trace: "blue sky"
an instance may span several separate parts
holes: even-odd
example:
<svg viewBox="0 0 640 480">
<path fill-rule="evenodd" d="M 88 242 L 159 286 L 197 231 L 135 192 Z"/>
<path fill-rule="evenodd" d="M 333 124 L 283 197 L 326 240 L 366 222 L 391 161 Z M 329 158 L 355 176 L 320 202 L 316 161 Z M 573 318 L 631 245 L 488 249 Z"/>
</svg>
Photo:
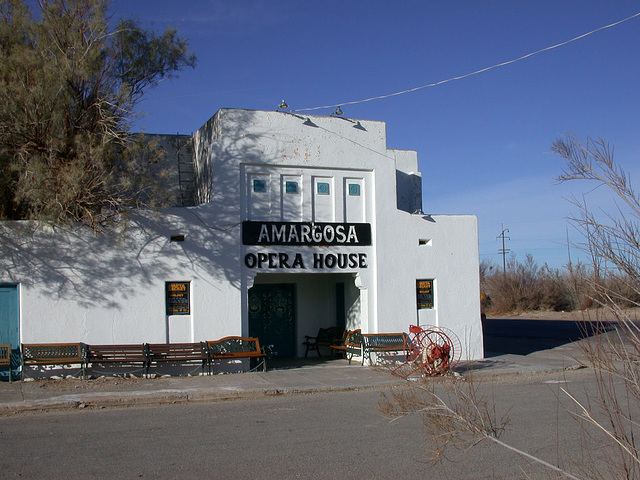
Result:
<svg viewBox="0 0 640 480">
<path fill-rule="evenodd" d="M 195 0 L 114 0 L 110 9 L 115 18 L 132 15 L 148 28 L 177 27 L 198 58 L 198 67 L 160 84 L 140 105 L 141 115 L 134 128 L 151 133 L 193 133 L 221 107 L 274 110 L 284 98 L 292 110 L 350 102 L 413 88 L 473 72 L 548 47 L 640 12 L 640 2 L 603 0 L 425 0 L 421 1 Z M 521 261 L 530 252 L 538 263 L 560 268 L 568 262 L 567 241 L 579 243 L 579 236 L 566 220 L 576 209 L 566 200 L 570 195 L 585 196 L 594 208 L 611 205 L 604 191 L 583 183 L 555 184 L 563 162 L 549 153 L 552 140 L 565 133 L 604 138 L 615 147 L 617 161 L 637 179 L 640 172 L 640 92 L 640 17 L 569 44 L 468 78 L 381 100 L 344 106 L 345 117 L 386 121 L 389 148 L 417 150 L 424 181 L 424 212 L 436 214 L 472 214 L 478 216 L 480 257 L 501 265 L 500 227 L 509 228 L 507 247 Z M 575 247 L 570 249 L 574 263 L 581 255 Z M 332 108 L 308 112 L 329 116 Z"/>
</svg>

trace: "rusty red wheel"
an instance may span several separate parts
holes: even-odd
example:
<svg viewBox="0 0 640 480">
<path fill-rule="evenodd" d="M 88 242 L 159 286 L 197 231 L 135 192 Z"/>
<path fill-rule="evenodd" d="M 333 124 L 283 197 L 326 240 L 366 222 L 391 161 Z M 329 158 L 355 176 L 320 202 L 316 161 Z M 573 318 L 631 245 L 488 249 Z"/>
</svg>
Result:
<svg viewBox="0 0 640 480">
<path fill-rule="evenodd" d="M 461 345 L 459 339 L 451 330 L 440 327 L 428 327 L 410 326 L 409 333 L 407 337 L 406 346 L 407 363 L 412 364 L 418 369 L 422 370 L 425 375 L 437 375 L 445 373 L 455 367 L 459 360 L 461 355 Z"/>
</svg>

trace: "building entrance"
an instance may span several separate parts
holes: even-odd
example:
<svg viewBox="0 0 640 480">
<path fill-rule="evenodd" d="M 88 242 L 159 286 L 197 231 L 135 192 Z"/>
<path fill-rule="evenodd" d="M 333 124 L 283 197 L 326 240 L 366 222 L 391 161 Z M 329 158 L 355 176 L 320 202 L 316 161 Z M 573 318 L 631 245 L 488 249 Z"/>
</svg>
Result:
<svg viewBox="0 0 640 480">
<path fill-rule="evenodd" d="M 272 345 L 273 351 L 279 357 L 294 357 L 296 353 L 295 348 L 296 333 L 295 328 L 295 284 L 258 284 L 249 289 L 248 298 L 249 324 L 249 336 L 258 337 L 262 346 L 266 347 Z"/>
<path fill-rule="evenodd" d="M 355 276 L 351 274 L 258 274 L 248 292 L 248 331 L 250 336 L 258 337 L 262 346 L 272 345 L 278 357 L 304 357 L 306 349 L 304 344 L 307 336 L 316 337 L 320 328 L 338 327 L 347 331 L 363 327 L 362 291 L 355 286 Z"/>
</svg>

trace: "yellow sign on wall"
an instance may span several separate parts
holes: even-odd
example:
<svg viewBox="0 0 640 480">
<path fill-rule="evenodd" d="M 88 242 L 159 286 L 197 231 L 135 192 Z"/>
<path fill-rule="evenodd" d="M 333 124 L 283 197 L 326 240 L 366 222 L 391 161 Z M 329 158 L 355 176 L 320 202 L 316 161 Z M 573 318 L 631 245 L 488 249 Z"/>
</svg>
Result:
<svg viewBox="0 0 640 480">
<path fill-rule="evenodd" d="M 190 282 L 166 282 L 166 316 L 175 315 L 190 315 Z"/>
<path fill-rule="evenodd" d="M 429 309 L 434 307 L 433 284 L 433 280 L 431 279 L 416 280 L 416 286 L 417 308 L 420 309 Z"/>
</svg>

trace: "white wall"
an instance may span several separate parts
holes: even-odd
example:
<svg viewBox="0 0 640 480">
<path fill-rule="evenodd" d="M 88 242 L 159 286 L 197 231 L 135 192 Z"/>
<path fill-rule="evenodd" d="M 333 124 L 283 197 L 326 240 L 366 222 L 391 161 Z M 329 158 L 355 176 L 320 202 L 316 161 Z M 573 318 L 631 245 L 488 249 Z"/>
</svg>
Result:
<svg viewBox="0 0 640 480">
<path fill-rule="evenodd" d="M 222 336 L 241 333 L 238 321 L 239 288 L 238 257 L 232 254 L 239 231 L 215 235 L 210 227 L 199 221 L 194 209 L 175 209 L 155 215 L 135 217 L 127 232 L 99 237 L 87 229 L 74 230 L 39 226 L 35 231 L 28 222 L 3 222 L 0 226 L 0 281 L 20 284 L 21 341 L 25 343 L 52 342 L 121 343 L 160 342 L 184 337 L 186 328 L 193 340 L 217 339 Z M 168 332 L 165 299 L 165 281 L 191 281 L 192 313 L 190 318 L 171 319 L 179 330 Z M 185 234 L 185 242 L 170 242 L 170 236 L 178 233 Z"/>
<path fill-rule="evenodd" d="M 420 179 L 416 152 L 386 149 L 385 124 L 378 122 L 361 121 L 359 129 L 345 119 L 326 117 L 304 117 L 278 112 L 253 112 L 238 110 L 222 110 L 217 115 L 215 125 L 220 133 L 216 141 L 218 168 L 213 167 L 214 175 L 225 166 L 237 165 L 240 170 L 239 190 L 248 192 L 246 199 L 240 198 L 240 219 L 279 221 L 288 217 L 280 208 L 284 205 L 280 183 L 283 176 L 291 175 L 301 179 L 302 221 L 359 221 L 371 223 L 374 244 L 370 247 L 330 247 L 244 246 L 241 254 L 282 253 L 292 256 L 299 252 L 308 260 L 315 253 L 364 253 L 367 259 L 367 268 L 351 268 L 339 272 L 357 275 L 361 300 L 367 300 L 360 308 L 360 327 L 365 331 L 407 331 L 409 324 L 417 323 L 415 280 L 422 278 L 435 279 L 436 304 L 433 310 L 420 310 L 420 323 L 451 328 L 465 344 L 466 356 L 475 358 L 482 357 L 482 335 L 480 322 L 477 235 L 476 218 L 471 216 L 424 216 L 407 214 L 422 204 L 415 182 Z M 256 274 L 309 274 L 309 268 L 302 270 L 275 268 L 252 269 L 243 267 L 242 275 L 250 286 Z M 250 191 L 253 175 L 261 175 L 269 184 L 269 195 L 253 196 Z M 360 199 L 349 198 L 345 185 L 350 178 L 356 178 L 362 185 Z M 317 195 L 316 185 L 318 181 L 330 183 L 330 195 Z M 335 272 L 331 269 L 319 269 L 313 273 Z M 225 135 L 229 132 L 243 132 L 239 136 Z M 429 241 L 419 246 L 420 239 Z M 205 131 L 203 137 L 214 136 Z"/>
<path fill-rule="evenodd" d="M 480 298 L 476 217 L 470 216 L 412 215 L 405 214 L 404 225 L 394 233 L 392 229 L 381 229 L 378 238 L 378 299 L 379 331 L 406 331 L 409 324 L 431 325 L 449 328 L 460 338 L 466 358 L 481 358 L 483 354 L 479 298 Z M 434 279 L 434 309 L 422 309 L 417 312 L 415 291 L 417 279 Z"/>
<path fill-rule="evenodd" d="M 280 112 L 222 110 L 194 135 L 197 196 L 206 202 L 196 207 L 137 214 L 126 234 L 99 238 L 87 230 L 39 228 L 30 232 L 24 222 L 0 224 L 0 281 L 21 284 L 21 333 L 23 342 L 52 342 L 123 343 L 206 340 L 248 333 L 247 291 L 260 273 L 261 281 L 276 282 L 284 275 L 298 284 L 298 353 L 304 335 L 314 335 L 319 327 L 335 321 L 335 305 L 326 305 L 335 281 L 345 278 L 348 325 L 372 332 L 405 331 L 417 321 L 415 281 L 422 278 L 435 279 L 436 307 L 431 311 L 420 310 L 420 322 L 451 328 L 461 338 L 467 358 L 482 357 L 482 338 L 479 305 L 477 229 L 475 216 L 428 216 L 406 213 L 420 204 L 416 152 L 386 149 L 385 123 L 362 120 L 357 129 L 353 121 L 329 117 L 300 117 Z M 345 221 L 370 223 L 372 230 L 372 246 L 242 246 L 242 222 L 250 219 L 278 221 Z M 165 311 L 165 281 L 191 281 L 191 316 L 166 318 Z M 304 256 L 306 268 L 249 268 L 245 263 L 245 255 L 272 252 Z M 313 268 L 313 254 L 355 254 L 366 257 L 366 268 L 357 264 L 342 268 Z M 283 194 L 283 181 L 298 180 L 301 190 L 298 196 Z M 269 183 L 266 195 L 252 192 L 252 178 L 263 178 Z M 329 181 L 332 193 L 326 197 L 317 194 L 314 181 Z M 348 196 L 349 181 L 360 184 L 360 196 Z M 174 234 L 185 234 L 185 242 L 170 242 Z"/>
</svg>

